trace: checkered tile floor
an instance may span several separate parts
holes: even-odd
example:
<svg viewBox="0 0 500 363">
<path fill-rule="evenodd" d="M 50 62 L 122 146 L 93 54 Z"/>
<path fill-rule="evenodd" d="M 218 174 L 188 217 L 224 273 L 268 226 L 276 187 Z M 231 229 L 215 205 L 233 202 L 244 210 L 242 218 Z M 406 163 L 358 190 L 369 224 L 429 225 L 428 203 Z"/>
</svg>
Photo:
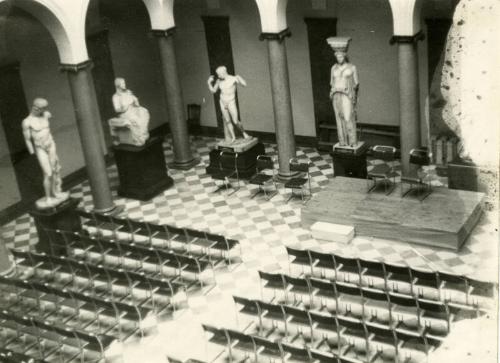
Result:
<svg viewBox="0 0 500 363">
<path fill-rule="evenodd" d="M 231 296 L 235 294 L 254 298 L 260 295 L 258 270 L 270 271 L 289 270 L 285 246 L 298 247 L 405 264 L 417 267 L 443 270 L 459 274 L 464 274 L 487 280 L 495 280 L 497 272 L 497 217 L 492 212 L 486 213 L 460 252 L 442 250 L 399 242 L 357 237 L 348 245 L 315 240 L 308 230 L 300 228 L 300 211 L 302 204 L 299 198 L 286 203 L 290 192 L 279 185 L 279 193 L 269 202 L 260 197 L 250 199 L 256 187 L 244 183 L 238 192 L 226 198 L 225 192 L 213 193 L 215 182 L 204 172 L 208 162 L 208 153 L 216 145 L 216 138 L 192 138 L 193 152 L 202 159 L 200 164 L 189 171 L 170 170 L 169 172 L 175 183 L 173 187 L 148 202 L 143 202 L 117 197 L 118 176 L 115 166 L 109 167 L 108 171 L 116 204 L 124 207 L 127 215 L 131 218 L 190 227 L 223 234 L 240 240 L 242 247 L 242 262 L 227 269 L 219 269 L 216 274 L 216 285 L 207 293 L 190 296 L 188 309 L 172 322 L 160 327 L 160 337 L 143 342 L 139 348 L 130 348 L 129 357 L 147 349 L 149 355 L 148 362 L 156 362 L 153 354 L 158 353 L 158 362 L 163 361 L 166 353 L 174 356 L 207 360 L 207 349 L 192 349 L 192 341 L 205 342 L 199 323 L 204 322 L 229 327 L 236 324 Z M 36 231 L 32 219 L 26 214 L 1 228 L 1 236 L 9 247 L 30 248 L 37 242 Z M 308 159 L 314 164 L 311 170 L 313 194 L 328 183 L 333 174 L 331 157 L 312 148 L 299 148 L 296 155 L 301 159 Z M 88 182 L 84 182 L 71 190 L 72 197 L 82 199 L 82 206 L 92 208 L 92 201 Z M 167 161 L 173 157 L 170 140 L 164 143 L 164 151 Z M 276 145 L 266 144 L 266 154 L 277 156 Z M 436 185 L 445 184 L 446 180 L 435 180 Z M 126 362 L 136 362 L 132 357 Z M 375 164 L 371 161 L 369 168 Z"/>
</svg>

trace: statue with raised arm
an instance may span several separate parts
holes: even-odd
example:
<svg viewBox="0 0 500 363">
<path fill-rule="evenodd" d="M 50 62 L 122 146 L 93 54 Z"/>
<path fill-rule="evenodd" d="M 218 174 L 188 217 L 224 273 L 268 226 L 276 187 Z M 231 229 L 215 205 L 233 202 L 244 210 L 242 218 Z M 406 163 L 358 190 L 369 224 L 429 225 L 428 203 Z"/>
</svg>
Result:
<svg viewBox="0 0 500 363">
<path fill-rule="evenodd" d="M 217 79 L 212 75 L 209 77 L 207 82 L 209 90 L 213 93 L 220 91 L 220 100 L 219 102 L 224 121 L 224 131 L 226 142 L 234 142 L 236 138 L 234 127 L 235 126 L 239 129 L 245 139 L 251 139 L 252 137 L 246 133 L 239 118 L 236 102 L 236 89 L 238 85 L 247 86 L 246 81 L 241 76 L 228 74 L 226 66 L 221 66 L 216 69 Z"/>
<path fill-rule="evenodd" d="M 42 98 L 36 98 L 33 102 L 31 113 L 22 121 L 22 128 L 27 148 L 30 154 L 36 154 L 38 160 L 44 176 L 43 183 L 45 193 L 45 197 L 37 201 L 36 204 L 39 209 L 44 209 L 54 207 L 69 197 L 68 192 L 62 192 L 62 185 L 60 173 L 61 168 L 56 151 L 56 145 L 51 134 L 49 120 L 52 114 L 47 110 L 48 106 L 48 101 Z"/>
<path fill-rule="evenodd" d="M 345 37 L 331 37 L 326 40 L 332 48 L 337 62 L 332 66 L 331 71 L 330 83 L 331 87 L 330 94 L 336 119 L 339 146 L 357 147 L 358 143 L 356 125 L 356 113 L 355 109 L 358 99 L 359 81 L 356 67 L 348 61 L 347 54 L 348 46 L 351 38 Z"/>
<path fill-rule="evenodd" d="M 126 81 L 122 78 L 116 78 L 115 81 L 116 92 L 112 98 L 114 109 L 118 116 L 107 121 L 110 127 L 110 133 L 113 139 L 114 145 L 123 144 L 128 144 L 138 146 L 143 146 L 149 137 L 149 133 L 148 129 L 150 117 L 148 110 L 140 105 L 138 99 L 130 90 L 126 88 Z"/>
</svg>

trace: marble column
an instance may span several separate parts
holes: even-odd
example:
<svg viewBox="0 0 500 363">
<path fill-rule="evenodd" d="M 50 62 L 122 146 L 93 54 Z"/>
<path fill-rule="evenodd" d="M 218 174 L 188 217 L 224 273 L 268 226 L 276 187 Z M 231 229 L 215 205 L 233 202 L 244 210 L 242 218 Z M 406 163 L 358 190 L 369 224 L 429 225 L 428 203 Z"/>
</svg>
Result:
<svg viewBox="0 0 500 363">
<path fill-rule="evenodd" d="M 102 213 L 112 213 L 116 208 L 113 201 L 111 193 L 101 141 L 101 134 L 98 130 L 102 125 L 96 99 L 94 86 L 93 86 L 91 70 L 92 61 L 87 61 L 82 63 L 73 65 L 61 64 L 61 70 L 66 72 L 68 77 L 81 143 L 93 199 L 94 207 L 94 211 Z"/>
<path fill-rule="evenodd" d="M 167 30 L 153 30 L 152 32 L 157 39 L 160 55 L 167 107 L 169 118 L 169 123 L 172 139 L 174 157 L 174 161 L 169 164 L 169 168 L 185 170 L 190 169 L 199 163 L 199 159 L 193 157 L 188 132 L 187 120 L 185 114 L 182 92 L 178 75 L 176 56 L 175 52 L 174 35 L 175 28 L 171 28 Z"/>
<path fill-rule="evenodd" d="M 295 139 L 291 99 L 285 37 L 292 35 L 289 30 L 287 29 L 279 33 L 262 33 L 259 38 L 267 42 L 273 106 L 275 131 L 278 150 L 279 166 L 278 178 L 286 180 L 298 173 L 291 172 L 289 166 L 289 160 L 296 156 Z"/>
<path fill-rule="evenodd" d="M 417 168 L 409 164 L 409 152 L 414 148 L 421 147 L 420 126 L 420 110 L 419 87 L 418 58 L 418 54 L 417 41 L 423 38 L 422 33 L 419 33 L 413 36 L 393 36 L 391 39 L 391 44 L 397 43 L 398 46 L 399 96 L 400 131 L 401 161 L 403 175 L 407 175 Z"/>
</svg>

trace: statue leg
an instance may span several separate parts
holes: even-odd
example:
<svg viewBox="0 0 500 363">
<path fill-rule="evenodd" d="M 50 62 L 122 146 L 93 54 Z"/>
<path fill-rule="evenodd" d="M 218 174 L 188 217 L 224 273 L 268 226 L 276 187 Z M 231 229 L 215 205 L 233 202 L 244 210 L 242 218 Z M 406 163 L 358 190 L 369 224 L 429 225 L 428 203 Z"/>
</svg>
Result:
<svg viewBox="0 0 500 363">
<path fill-rule="evenodd" d="M 43 183 L 44 190 L 47 202 L 51 200 L 53 196 L 52 191 L 52 175 L 53 175 L 50 161 L 48 153 L 44 150 L 36 147 L 36 154 L 41 168 L 44 176 Z"/>
<path fill-rule="evenodd" d="M 235 100 L 228 105 L 228 109 L 230 113 L 232 119 L 235 125 L 242 134 L 245 139 L 249 139 L 252 137 L 246 133 L 240 120 L 239 119 L 238 111 Z"/>
<path fill-rule="evenodd" d="M 338 94 L 335 94 L 333 100 L 333 105 L 336 121 L 337 128 L 338 140 L 340 146 L 345 146 L 347 145 L 345 131 L 345 122 L 342 107 L 342 96 Z"/>
<path fill-rule="evenodd" d="M 56 147 L 54 143 L 48 150 L 48 155 L 51 167 L 52 173 L 51 181 L 52 195 L 58 197 L 62 192 L 62 180 L 60 174 L 60 166 L 58 157 L 56 151 Z"/>
<path fill-rule="evenodd" d="M 234 129 L 233 125 L 231 121 L 231 117 L 229 112 L 225 105 L 221 102 L 220 104 L 221 108 L 221 112 L 224 120 L 226 130 L 227 130 L 229 138 L 230 138 L 230 142 L 234 142 L 236 138 L 235 136 Z"/>
<path fill-rule="evenodd" d="M 351 101 L 348 97 L 344 97 L 343 103 L 344 105 L 343 109 L 344 109 L 345 124 L 346 130 L 346 141 L 349 146 L 357 146 L 357 137 L 356 122 L 353 105 Z"/>
</svg>

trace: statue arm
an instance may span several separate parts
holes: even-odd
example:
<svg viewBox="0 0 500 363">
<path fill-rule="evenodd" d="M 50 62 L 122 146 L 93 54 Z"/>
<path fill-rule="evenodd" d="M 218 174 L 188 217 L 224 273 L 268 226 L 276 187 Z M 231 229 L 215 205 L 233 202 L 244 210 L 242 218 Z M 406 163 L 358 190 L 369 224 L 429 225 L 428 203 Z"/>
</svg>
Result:
<svg viewBox="0 0 500 363">
<path fill-rule="evenodd" d="M 236 80 L 237 83 L 242 85 L 242 86 L 246 87 L 247 85 L 246 81 L 241 77 L 241 76 L 237 75 L 235 76 Z"/>
<path fill-rule="evenodd" d="M 118 96 L 116 95 L 114 95 L 112 99 L 114 109 L 116 113 L 124 113 L 127 109 L 122 104 Z"/>
<path fill-rule="evenodd" d="M 22 124 L 22 128 L 23 134 L 27 148 L 30 154 L 34 154 L 35 150 L 32 142 L 31 133 L 28 120 L 24 120 Z"/>
<path fill-rule="evenodd" d="M 354 91 L 355 92 L 354 99 L 354 104 L 357 104 L 358 100 L 359 90 L 359 80 L 358 76 L 357 69 L 354 65 L 353 68 L 353 73 Z"/>
<path fill-rule="evenodd" d="M 333 97 L 333 92 L 334 78 L 333 67 L 331 68 L 330 79 L 330 87 L 331 85 L 329 97 L 332 99 Z"/>
<path fill-rule="evenodd" d="M 218 80 L 213 83 L 214 81 L 214 76 L 211 75 L 208 79 L 207 84 L 209 89 L 211 93 L 215 94 L 219 89 L 219 82 Z"/>
</svg>

